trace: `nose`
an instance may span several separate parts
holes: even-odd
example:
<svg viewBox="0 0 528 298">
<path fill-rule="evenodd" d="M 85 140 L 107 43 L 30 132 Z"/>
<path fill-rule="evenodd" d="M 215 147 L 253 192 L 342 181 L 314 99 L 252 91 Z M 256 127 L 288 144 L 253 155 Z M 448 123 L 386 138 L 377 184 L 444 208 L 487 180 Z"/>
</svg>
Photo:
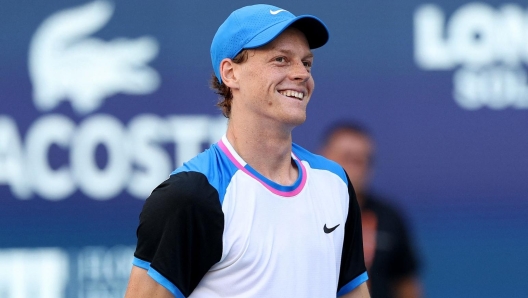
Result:
<svg viewBox="0 0 528 298">
<path fill-rule="evenodd" d="M 311 76 L 310 70 L 309 67 L 305 66 L 303 61 L 297 61 L 294 63 L 292 63 L 290 75 L 290 78 L 295 81 L 300 81 L 304 82 L 308 80 Z"/>
</svg>

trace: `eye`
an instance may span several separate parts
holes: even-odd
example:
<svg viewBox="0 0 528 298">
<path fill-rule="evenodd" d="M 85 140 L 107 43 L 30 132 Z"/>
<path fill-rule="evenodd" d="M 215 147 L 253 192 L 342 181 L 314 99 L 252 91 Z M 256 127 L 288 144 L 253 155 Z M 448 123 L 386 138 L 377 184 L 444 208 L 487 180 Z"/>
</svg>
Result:
<svg viewBox="0 0 528 298">
<path fill-rule="evenodd" d="M 303 64 L 305 67 L 310 68 L 312 67 L 312 61 L 304 61 Z"/>
<path fill-rule="evenodd" d="M 286 62 L 286 58 L 282 56 L 278 56 L 280 57 L 276 57 L 275 60 L 277 62 L 281 63 Z"/>
</svg>

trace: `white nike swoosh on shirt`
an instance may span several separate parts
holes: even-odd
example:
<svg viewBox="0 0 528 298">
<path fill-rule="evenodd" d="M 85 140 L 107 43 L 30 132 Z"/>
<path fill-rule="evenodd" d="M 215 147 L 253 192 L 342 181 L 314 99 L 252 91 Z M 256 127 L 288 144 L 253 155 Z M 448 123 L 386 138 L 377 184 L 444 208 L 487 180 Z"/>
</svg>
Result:
<svg viewBox="0 0 528 298">
<path fill-rule="evenodd" d="M 287 10 L 281 9 L 274 11 L 270 10 L 270 13 L 273 15 L 275 15 L 281 12 L 285 11 Z"/>
</svg>

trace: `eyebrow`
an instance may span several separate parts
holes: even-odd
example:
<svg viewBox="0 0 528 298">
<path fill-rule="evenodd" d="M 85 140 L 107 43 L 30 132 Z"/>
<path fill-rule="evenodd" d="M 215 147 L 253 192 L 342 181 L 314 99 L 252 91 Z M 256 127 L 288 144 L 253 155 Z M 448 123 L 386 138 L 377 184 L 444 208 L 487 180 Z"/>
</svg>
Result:
<svg viewBox="0 0 528 298">
<path fill-rule="evenodd" d="M 293 51 L 286 49 L 280 49 L 274 48 L 274 50 L 275 50 L 282 53 L 287 54 L 291 54 L 289 55 L 293 54 Z M 312 51 L 309 51 L 309 53 L 303 57 L 303 59 L 312 58 L 315 56 L 313 55 Z"/>
</svg>

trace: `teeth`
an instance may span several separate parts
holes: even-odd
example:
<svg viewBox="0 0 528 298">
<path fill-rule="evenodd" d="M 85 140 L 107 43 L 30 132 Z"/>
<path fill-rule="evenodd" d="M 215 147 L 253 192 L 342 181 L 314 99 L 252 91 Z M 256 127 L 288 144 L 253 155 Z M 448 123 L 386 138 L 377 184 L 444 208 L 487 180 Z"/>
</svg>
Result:
<svg viewBox="0 0 528 298">
<path fill-rule="evenodd" d="M 304 95 L 302 92 L 298 92 L 293 90 L 283 90 L 285 91 L 280 91 L 279 93 L 285 96 L 299 98 L 299 99 L 303 99 Z"/>
</svg>

